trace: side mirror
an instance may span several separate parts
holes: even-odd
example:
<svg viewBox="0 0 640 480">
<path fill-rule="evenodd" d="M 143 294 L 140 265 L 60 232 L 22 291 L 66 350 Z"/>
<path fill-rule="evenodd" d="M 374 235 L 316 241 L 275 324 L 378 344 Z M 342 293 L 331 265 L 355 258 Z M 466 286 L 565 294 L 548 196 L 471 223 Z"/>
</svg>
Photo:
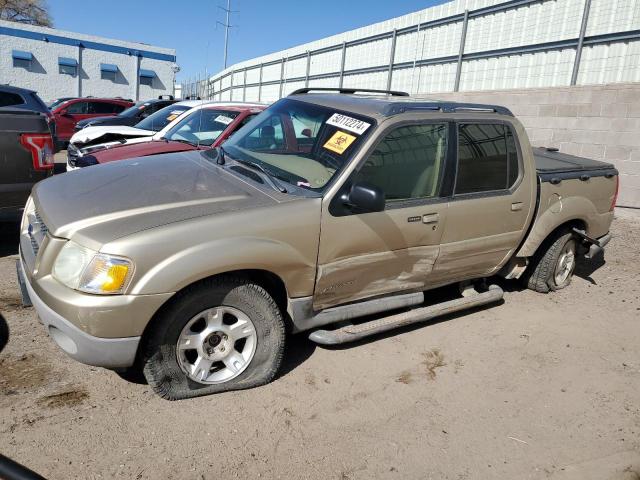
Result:
<svg viewBox="0 0 640 480">
<path fill-rule="evenodd" d="M 377 186 L 367 183 L 362 182 L 353 185 L 349 193 L 342 198 L 345 205 L 355 212 L 360 213 L 368 213 L 385 211 L 385 196 L 383 191 Z"/>
<path fill-rule="evenodd" d="M 59 112 L 59 115 L 63 116 L 67 116 L 69 115 L 66 109 L 64 109 Z"/>
<path fill-rule="evenodd" d="M 311 129 L 307 128 L 306 128 L 302 130 L 301 134 L 305 137 L 310 138 L 312 137 L 312 133 Z"/>
</svg>

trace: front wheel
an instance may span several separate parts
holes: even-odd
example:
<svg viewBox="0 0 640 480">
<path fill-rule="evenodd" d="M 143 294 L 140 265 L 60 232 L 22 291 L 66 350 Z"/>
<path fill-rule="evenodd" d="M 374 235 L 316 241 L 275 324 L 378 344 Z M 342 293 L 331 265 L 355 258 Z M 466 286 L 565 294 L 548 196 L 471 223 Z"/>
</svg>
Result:
<svg viewBox="0 0 640 480">
<path fill-rule="evenodd" d="M 564 288 L 570 284 L 575 270 L 577 258 L 577 242 L 574 235 L 569 232 L 560 232 L 542 247 L 541 253 L 535 257 L 530 267 L 531 271 L 525 278 L 528 288 L 543 293 L 558 290 Z"/>
<path fill-rule="evenodd" d="M 176 400 L 232 390 L 249 388 L 265 384 L 272 380 L 280 367 L 284 351 L 285 339 L 285 329 L 280 310 L 270 295 L 261 286 L 236 277 L 225 276 L 205 281 L 182 292 L 153 322 L 143 344 L 142 356 L 144 376 L 157 394 L 169 400 Z"/>
</svg>

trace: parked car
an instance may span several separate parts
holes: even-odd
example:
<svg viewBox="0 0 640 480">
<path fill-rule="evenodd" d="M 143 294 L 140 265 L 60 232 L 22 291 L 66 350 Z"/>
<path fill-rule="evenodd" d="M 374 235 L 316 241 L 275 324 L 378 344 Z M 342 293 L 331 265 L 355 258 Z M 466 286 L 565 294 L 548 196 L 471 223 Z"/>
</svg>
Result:
<svg viewBox="0 0 640 480">
<path fill-rule="evenodd" d="M 61 97 L 51 102 L 47 105 L 50 110 L 54 109 L 56 107 L 62 103 L 73 99 L 78 97 Z"/>
<path fill-rule="evenodd" d="M 579 255 L 595 256 L 608 244 L 619 175 L 613 165 L 532 148 L 524 128 L 506 107 L 421 100 L 398 94 L 352 95 L 356 90 L 314 93 L 305 88 L 273 104 L 217 149 L 156 155 L 143 161 L 136 158 L 49 179 L 36 185 L 24 213 L 20 243 L 20 275 L 41 320 L 56 343 L 73 358 L 88 364 L 117 369 L 140 365 L 150 386 L 158 395 L 172 400 L 261 385 L 273 380 L 283 360 L 286 333 L 310 332 L 309 339 L 321 344 L 345 343 L 438 316 L 499 301 L 504 294 L 498 285 L 482 286 L 488 277 L 522 278 L 529 287 L 542 293 L 569 285 Z M 426 304 L 424 292 L 447 284 L 460 285 L 462 296 L 442 303 Z M 349 324 L 366 315 L 365 323 Z"/>
<path fill-rule="evenodd" d="M 84 137 L 80 131 L 73 137 L 67 152 L 67 171 L 82 167 L 139 156 L 145 156 L 169 152 L 216 147 L 223 142 L 234 132 L 263 110 L 266 106 L 258 104 L 226 103 L 212 102 L 204 103 L 191 101 L 181 103 L 164 109 L 164 114 L 157 120 L 150 117 L 134 127 L 137 132 L 120 130 L 117 134 L 114 130 L 99 132 L 94 130 Z M 183 128 L 189 129 L 190 134 L 197 134 L 202 137 L 199 141 L 190 142 L 183 137 Z M 131 139 L 129 135 L 141 135 L 139 127 L 157 128 L 164 123 L 164 128 L 156 133 L 151 130 L 143 130 L 145 136 Z M 86 146 L 77 148 L 78 143 L 95 136 L 99 133 L 105 133 L 99 137 L 81 144 Z M 108 140 L 108 143 L 92 143 Z M 152 121 L 148 126 L 144 123 L 148 121 Z M 178 106 L 186 110 L 178 110 Z M 127 141 L 123 139 L 127 134 Z"/>
<path fill-rule="evenodd" d="M 134 126 L 93 126 L 87 127 L 75 133 L 71 138 L 69 142 L 68 155 L 75 157 L 81 156 L 88 152 L 103 148 L 109 148 L 115 145 L 134 143 L 141 141 L 151 141 L 153 136 L 162 130 L 171 122 L 188 110 L 204 103 L 193 101 L 182 101 L 162 109 L 146 118 Z"/>
<path fill-rule="evenodd" d="M 83 120 L 95 117 L 106 116 L 114 116 L 133 105 L 133 102 L 123 99 L 86 97 L 88 98 L 77 98 L 65 101 L 56 106 L 52 111 L 55 119 L 57 137 L 60 142 L 65 145 L 70 139 L 73 134 L 76 123 Z"/>
<path fill-rule="evenodd" d="M 0 171 L 0 221 L 16 221 L 20 219 L 26 201 L 34 184 L 52 175 L 54 164 L 54 149 L 53 140 L 47 115 L 41 112 L 27 110 L 22 108 L 2 107 L 0 111 L 0 157 L 2 161 L 2 167 Z M 0 98 L 5 93 L 0 90 Z"/>
<path fill-rule="evenodd" d="M 74 131 L 81 130 L 89 126 L 110 126 L 115 125 L 130 126 L 134 126 L 142 120 L 148 117 L 159 110 L 177 102 L 172 95 L 165 98 L 161 96 L 160 98 L 151 100 L 141 101 L 128 108 L 117 115 L 113 116 L 94 117 L 79 121 L 76 125 Z"/>
<path fill-rule="evenodd" d="M 6 85 L 0 85 L 0 108 L 18 109 L 39 112 L 45 115 L 50 131 L 53 136 L 55 141 L 56 134 L 55 121 L 54 117 L 48 108 L 35 91 Z"/>
</svg>

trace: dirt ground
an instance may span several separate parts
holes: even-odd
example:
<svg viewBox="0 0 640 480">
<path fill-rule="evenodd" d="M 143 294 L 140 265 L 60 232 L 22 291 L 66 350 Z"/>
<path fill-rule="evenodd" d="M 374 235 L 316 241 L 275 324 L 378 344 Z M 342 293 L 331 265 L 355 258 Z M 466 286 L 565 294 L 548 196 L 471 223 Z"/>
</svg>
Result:
<svg viewBox="0 0 640 480">
<path fill-rule="evenodd" d="M 0 354 L 0 451 L 52 479 L 93 478 L 162 479 L 266 478 L 353 479 L 640 479 L 640 264 L 639 259 L 640 215 L 617 217 L 605 262 L 582 265 L 570 288 L 544 296 L 509 284 L 504 304 L 399 332 L 345 348 L 318 348 L 302 336 L 290 340 L 285 367 L 275 382 L 262 388 L 172 403 L 157 398 L 147 385 L 127 382 L 114 373 L 73 362 L 48 339 L 33 310 L 21 308 L 15 276 L 15 237 L 4 230 L 0 253 L 0 309 L 10 326 L 10 342 Z"/>
</svg>

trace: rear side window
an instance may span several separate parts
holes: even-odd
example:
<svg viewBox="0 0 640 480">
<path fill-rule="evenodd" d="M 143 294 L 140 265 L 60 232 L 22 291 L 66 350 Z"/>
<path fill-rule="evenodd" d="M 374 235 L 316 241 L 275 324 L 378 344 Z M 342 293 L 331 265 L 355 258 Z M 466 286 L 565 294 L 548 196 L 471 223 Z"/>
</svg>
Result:
<svg viewBox="0 0 640 480">
<path fill-rule="evenodd" d="M 515 141 L 511 128 L 503 124 L 458 124 L 458 164 L 455 194 L 463 194 L 503 190 L 510 188 L 518 178 L 518 159 Z"/>
<path fill-rule="evenodd" d="M 104 114 L 119 113 L 123 108 L 118 109 L 119 105 L 113 104 L 106 102 L 91 102 L 89 105 L 89 112 L 87 113 L 94 114 Z"/>
<path fill-rule="evenodd" d="M 17 105 L 21 105 L 25 103 L 24 99 L 19 95 L 14 93 L 8 92 L 0 92 L 0 107 L 12 106 Z"/>
</svg>

